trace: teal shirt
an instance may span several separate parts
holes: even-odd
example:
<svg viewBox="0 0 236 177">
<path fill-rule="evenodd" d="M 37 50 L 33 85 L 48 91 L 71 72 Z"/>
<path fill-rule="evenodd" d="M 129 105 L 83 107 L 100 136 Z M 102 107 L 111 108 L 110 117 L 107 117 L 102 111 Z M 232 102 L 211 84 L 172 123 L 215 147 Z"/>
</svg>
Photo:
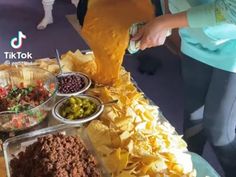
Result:
<svg viewBox="0 0 236 177">
<path fill-rule="evenodd" d="M 187 11 L 187 16 L 190 28 L 186 28 L 180 29 L 181 43 L 181 51 L 192 58 L 209 65 L 219 69 L 236 73 L 236 7 L 236 0 L 169 0 L 169 6 L 172 13 L 177 13 L 183 11 Z"/>
</svg>

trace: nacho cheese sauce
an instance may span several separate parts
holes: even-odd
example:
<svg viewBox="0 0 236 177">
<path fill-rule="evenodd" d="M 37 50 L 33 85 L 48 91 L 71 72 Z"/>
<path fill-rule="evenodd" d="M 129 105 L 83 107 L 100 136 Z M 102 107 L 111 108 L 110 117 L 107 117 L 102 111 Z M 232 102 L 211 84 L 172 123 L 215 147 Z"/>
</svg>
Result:
<svg viewBox="0 0 236 177">
<path fill-rule="evenodd" d="M 96 74 L 92 77 L 95 81 L 101 84 L 111 84 L 115 82 L 118 78 L 119 73 L 125 52 L 128 45 L 129 39 L 129 30 L 130 26 L 134 23 L 140 22 L 144 22 L 148 21 L 154 17 L 154 9 L 151 2 L 148 0 L 89 0 L 88 10 L 84 21 L 84 25 L 82 29 L 82 35 L 85 39 L 88 44 L 93 51 L 95 56 L 95 60 L 97 67 Z"/>
</svg>

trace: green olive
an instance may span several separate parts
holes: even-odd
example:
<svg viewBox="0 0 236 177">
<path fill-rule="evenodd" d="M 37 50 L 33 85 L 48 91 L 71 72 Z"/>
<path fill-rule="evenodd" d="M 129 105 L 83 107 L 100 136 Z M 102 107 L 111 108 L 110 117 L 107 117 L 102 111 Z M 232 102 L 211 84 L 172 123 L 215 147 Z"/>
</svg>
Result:
<svg viewBox="0 0 236 177">
<path fill-rule="evenodd" d="M 67 113 L 70 113 L 71 111 L 71 107 L 67 107 L 63 110 Z"/>
<path fill-rule="evenodd" d="M 73 96 L 72 96 L 63 104 L 60 110 L 60 115 L 68 119 L 73 120 L 82 118 L 87 117 L 94 113 L 97 107 L 95 103 L 92 101 L 86 98 L 81 98 Z"/>
<path fill-rule="evenodd" d="M 64 111 L 62 111 L 61 114 L 63 117 L 66 117 L 66 112 Z"/>
<path fill-rule="evenodd" d="M 72 120 L 76 117 L 74 115 L 70 114 L 66 117 L 69 119 Z"/>
<path fill-rule="evenodd" d="M 70 104 L 76 104 L 76 100 L 75 97 L 70 97 L 69 100 Z"/>
</svg>

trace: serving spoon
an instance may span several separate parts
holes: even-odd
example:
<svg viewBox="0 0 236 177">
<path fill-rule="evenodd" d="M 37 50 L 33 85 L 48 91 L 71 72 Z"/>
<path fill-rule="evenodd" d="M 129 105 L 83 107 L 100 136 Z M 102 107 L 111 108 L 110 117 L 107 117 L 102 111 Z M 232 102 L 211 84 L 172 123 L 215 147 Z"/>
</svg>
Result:
<svg viewBox="0 0 236 177">
<path fill-rule="evenodd" d="M 116 100 L 113 100 L 100 104 L 104 106 L 118 103 L 119 100 L 117 98 Z"/>
<path fill-rule="evenodd" d="M 60 55 L 58 49 L 56 49 L 56 59 L 60 70 L 60 74 L 62 74 L 63 73 L 62 68 L 60 61 Z"/>
</svg>

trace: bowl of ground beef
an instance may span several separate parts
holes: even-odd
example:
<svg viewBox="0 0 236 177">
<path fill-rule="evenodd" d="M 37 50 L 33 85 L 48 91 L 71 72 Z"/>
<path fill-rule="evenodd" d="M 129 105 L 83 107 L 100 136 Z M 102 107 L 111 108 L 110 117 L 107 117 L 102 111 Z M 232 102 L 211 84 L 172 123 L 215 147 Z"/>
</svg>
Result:
<svg viewBox="0 0 236 177">
<path fill-rule="evenodd" d="M 87 137 L 83 132 L 83 128 L 81 128 L 65 125 L 59 125 L 43 129 L 11 138 L 5 141 L 3 145 L 5 159 L 6 163 L 7 173 L 8 177 L 101 177 L 105 177 L 109 176 L 105 171 L 99 160 L 96 155 Z"/>
</svg>

